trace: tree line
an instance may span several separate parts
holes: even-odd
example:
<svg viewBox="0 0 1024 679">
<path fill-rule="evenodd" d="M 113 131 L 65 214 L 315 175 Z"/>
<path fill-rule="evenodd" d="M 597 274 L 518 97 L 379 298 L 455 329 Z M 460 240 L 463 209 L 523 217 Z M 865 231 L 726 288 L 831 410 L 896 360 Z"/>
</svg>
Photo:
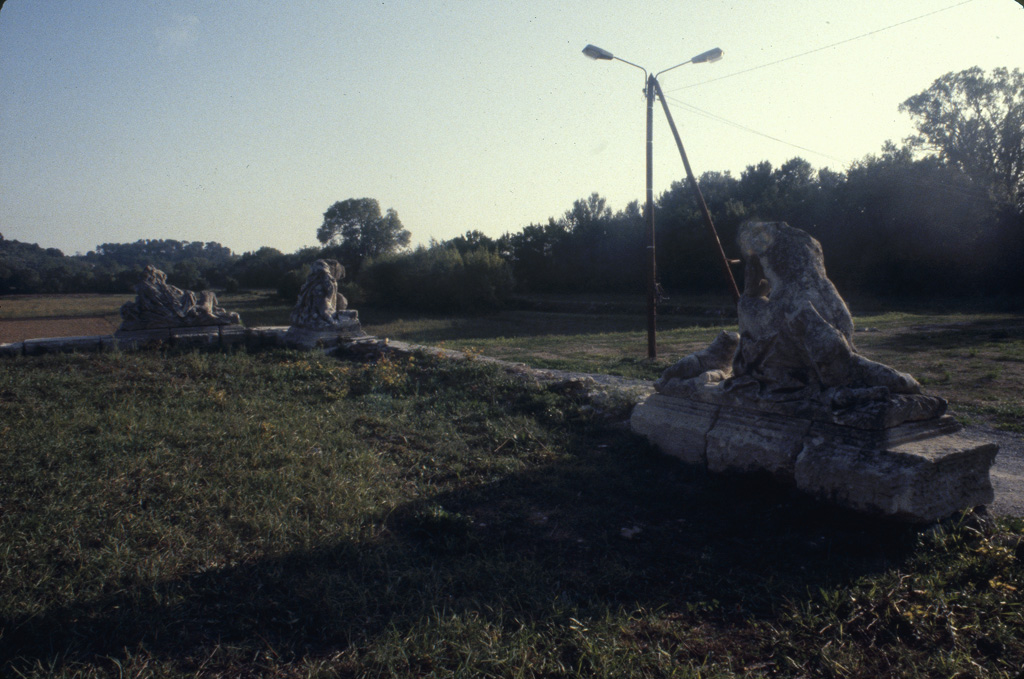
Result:
<svg viewBox="0 0 1024 679">
<path fill-rule="evenodd" d="M 750 219 L 786 221 L 821 240 L 829 274 L 844 295 L 958 296 L 1024 293 L 1024 139 L 1024 75 L 1018 70 L 973 68 L 939 77 L 929 89 L 906 100 L 900 107 L 915 123 L 917 134 L 852 164 L 845 172 L 815 168 L 798 156 L 775 167 L 767 161 L 746 167 L 737 177 L 728 172 L 706 172 L 697 179 L 728 256 L 736 257 L 735 238 L 739 225 Z M 356 303 L 403 305 L 422 309 L 465 311 L 498 307 L 514 292 L 638 292 L 645 290 L 646 221 L 642 206 L 635 201 L 615 211 L 598 192 L 575 200 L 563 214 L 493 239 L 471 228 L 459 237 L 409 249 L 410 235 L 393 209 L 382 211 L 375 198 L 352 198 L 330 205 L 316 234 L 320 245 L 288 254 L 267 247 L 237 255 L 218 243 L 145 240 L 125 244 L 107 243 L 82 256 L 65 257 L 59 250 L 0 238 L 0 294 L 43 292 L 126 292 L 147 263 L 167 271 L 169 280 L 182 288 L 277 288 L 285 297 L 296 294 L 311 261 L 323 257 L 337 258 L 347 266 L 346 295 Z M 668 293 L 727 292 L 696 201 L 682 178 L 654 201 L 659 282 Z"/>
</svg>

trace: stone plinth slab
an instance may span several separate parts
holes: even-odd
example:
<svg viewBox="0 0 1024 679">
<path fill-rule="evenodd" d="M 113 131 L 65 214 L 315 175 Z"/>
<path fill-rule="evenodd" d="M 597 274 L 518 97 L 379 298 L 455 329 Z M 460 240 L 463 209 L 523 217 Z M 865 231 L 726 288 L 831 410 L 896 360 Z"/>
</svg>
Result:
<svg viewBox="0 0 1024 679">
<path fill-rule="evenodd" d="M 330 330 L 312 330 L 291 326 L 284 336 L 284 342 L 286 346 L 303 350 L 324 349 L 330 349 L 343 343 L 367 337 L 361 328 L 359 321 L 355 320 L 342 324 L 339 328 Z"/>
<path fill-rule="evenodd" d="M 242 346 L 246 344 L 247 336 L 247 329 L 238 325 L 224 325 L 218 327 L 221 346 L 227 348 Z"/>
<path fill-rule="evenodd" d="M 993 501 L 994 497 L 989 472 L 999 448 L 993 443 L 978 442 L 962 434 L 960 426 L 949 416 L 873 430 L 824 423 L 810 419 L 787 418 L 772 412 L 654 394 L 634 408 L 630 427 L 664 453 L 715 472 L 766 472 L 812 496 L 858 511 L 915 523 L 929 523 Z"/>
<path fill-rule="evenodd" d="M 695 401 L 653 394 L 634 408 L 630 422 L 632 431 L 645 437 L 662 452 L 690 464 L 706 465 L 707 434 L 715 423 L 719 407 Z"/>
<path fill-rule="evenodd" d="M 181 328 L 175 328 L 170 331 L 172 345 L 179 348 L 186 347 L 194 347 L 199 348 L 212 347 L 216 347 L 220 345 L 220 328 L 217 326 L 201 326 L 203 327 Z"/>
<path fill-rule="evenodd" d="M 257 349 L 263 347 L 285 347 L 284 338 L 290 326 L 264 326 L 246 329 L 246 347 L 253 349 Z"/>
<path fill-rule="evenodd" d="M 947 422 L 938 423 L 932 436 L 921 436 L 920 426 L 913 436 L 902 437 L 900 432 L 892 432 L 887 443 L 880 444 L 859 432 L 819 424 L 813 427 L 796 461 L 794 477 L 797 488 L 816 497 L 863 512 L 884 515 L 914 522 L 930 522 L 940 520 L 957 511 L 991 503 L 995 499 L 989 473 L 999 448 L 995 443 L 980 443 L 961 434 Z"/>
<path fill-rule="evenodd" d="M 23 353 L 30 356 L 52 353 L 66 353 L 78 351 L 102 351 L 104 347 L 103 336 L 71 336 L 56 338 L 32 339 L 23 341 Z"/>
<path fill-rule="evenodd" d="M 24 349 L 24 342 L 17 342 L 13 343 L 8 343 L 0 344 L 0 357 L 14 357 L 23 355 Z"/>
<path fill-rule="evenodd" d="M 811 426 L 809 421 L 732 407 L 724 407 L 719 410 L 716 422 L 706 436 L 707 442 L 706 458 L 708 470 L 714 472 L 756 472 L 765 471 L 783 480 L 792 479 L 796 459 L 803 446 L 803 441 Z"/>
<path fill-rule="evenodd" d="M 113 335 L 118 347 L 123 350 L 132 350 L 164 344 L 170 343 L 171 337 L 170 329 L 149 329 L 151 330 L 127 331 L 119 330 Z"/>
</svg>

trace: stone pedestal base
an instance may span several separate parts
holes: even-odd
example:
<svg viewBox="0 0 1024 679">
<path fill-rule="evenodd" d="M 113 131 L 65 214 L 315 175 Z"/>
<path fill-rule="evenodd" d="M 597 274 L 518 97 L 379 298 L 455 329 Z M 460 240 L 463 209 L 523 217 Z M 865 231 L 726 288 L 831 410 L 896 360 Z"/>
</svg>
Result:
<svg viewBox="0 0 1024 679">
<path fill-rule="evenodd" d="M 349 342 L 374 339 L 362 331 L 360 323 L 355 320 L 337 329 L 327 330 L 310 330 L 291 326 L 286 332 L 283 339 L 285 346 L 302 350 L 325 349 L 330 349 Z"/>
<path fill-rule="evenodd" d="M 989 472 L 998 450 L 997 444 L 976 442 L 963 434 L 959 425 L 949 416 L 882 429 L 859 429 L 729 405 L 707 403 L 655 393 L 634 409 L 630 427 L 664 453 L 715 472 L 766 472 L 813 496 L 858 511 L 915 523 L 930 523 L 950 516 L 959 511 L 990 503 L 994 498 Z"/>
<path fill-rule="evenodd" d="M 219 347 L 222 343 L 222 334 L 235 335 L 240 332 L 244 334 L 245 330 L 239 325 L 210 325 L 201 326 L 170 328 L 157 328 L 129 331 L 119 330 L 114 334 L 114 338 L 119 348 L 131 350 L 152 345 L 163 344 L 176 347 L 189 348 Z"/>
</svg>

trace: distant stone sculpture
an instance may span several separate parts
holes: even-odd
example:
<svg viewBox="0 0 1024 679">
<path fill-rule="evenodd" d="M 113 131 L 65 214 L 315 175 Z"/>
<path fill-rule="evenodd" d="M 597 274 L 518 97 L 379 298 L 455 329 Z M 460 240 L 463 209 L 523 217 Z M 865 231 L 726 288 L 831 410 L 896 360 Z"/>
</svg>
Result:
<svg viewBox="0 0 1024 679">
<path fill-rule="evenodd" d="M 133 287 L 137 295 L 135 302 L 126 302 L 121 308 L 122 321 L 118 332 L 128 332 L 161 329 L 188 328 L 210 326 L 237 325 L 241 322 L 238 313 L 229 312 L 218 306 L 216 297 L 212 291 L 194 292 L 180 289 L 168 283 L 164 272 L 150 265 L 145 268 L 143 279 Z"/>
<path fill-rule="evenodd" d="M 301 288 L 297 302 L 291 313 L 291 325 L 286 336 L 286 344 L 302 348 L 337 346 L 339 339 L 366 338 L 361 328 L 357 311 L 347 309 L 348 302 L 338 289 L 338 283 L 345 275 L 344 267 L 335 259 L 319 259 L 312 264 L 310 273 Z"/>
<path fill-rule="evenodd" d="M 310 273 L 300 289 L 299 297 L 290 317 L 292 326 L 310 330 L 332 330 L 342 328 L 357 317 L 357 312 L 347 310 L 348 300 L 338 291 L 338 281 L 344 278 L 346 269 L 335 259 L 319 259 L 312 264 Z"/>
<path fill-rule="evenodd" d="M 933 521 L 962 509 L 991 502 L 994 495 L 988 473 L 998 447 L 965 438 L 954 420 L 945 415 L 946 400 L 921 393 L 921 386 L 912 376 L 861 356 L 853 345 L 854 327 L 849 310 L 825 272 L 821 245 L 807 233 L 780 222 L 752 222 L 742 225 L 738 239 L 745 265 L 745 285 L 737 310 L 739 333 L 723 331 L 708 348 L 685 357 L 663 372 L 653 395 L 634 409 L 630 425 L 664 452 L 715 471 L 767 472 L 814 495 L 857 509 L 917 521 Z"/>
</svg>

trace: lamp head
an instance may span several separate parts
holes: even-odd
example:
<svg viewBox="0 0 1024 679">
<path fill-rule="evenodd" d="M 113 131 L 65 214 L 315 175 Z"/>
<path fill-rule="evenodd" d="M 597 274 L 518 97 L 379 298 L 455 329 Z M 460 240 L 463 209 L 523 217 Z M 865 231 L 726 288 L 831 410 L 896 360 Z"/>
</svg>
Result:
<svg viewBox="0 0 1024 679">
<path fill-rule="evenodd" d="M 613 54 L 603 49 L 590 44 L 588 44 L 583 50 L 583 54 L 592 59 L 597 60 L 610 60 L 614 59 Z"/>
<path fill-rule="evenodd" d="M 724 52 L 722 49 L 716 47 L 700 54 L 691 59 L 692 63 L 710 63 L 722 59 Z"/>
</svg>

